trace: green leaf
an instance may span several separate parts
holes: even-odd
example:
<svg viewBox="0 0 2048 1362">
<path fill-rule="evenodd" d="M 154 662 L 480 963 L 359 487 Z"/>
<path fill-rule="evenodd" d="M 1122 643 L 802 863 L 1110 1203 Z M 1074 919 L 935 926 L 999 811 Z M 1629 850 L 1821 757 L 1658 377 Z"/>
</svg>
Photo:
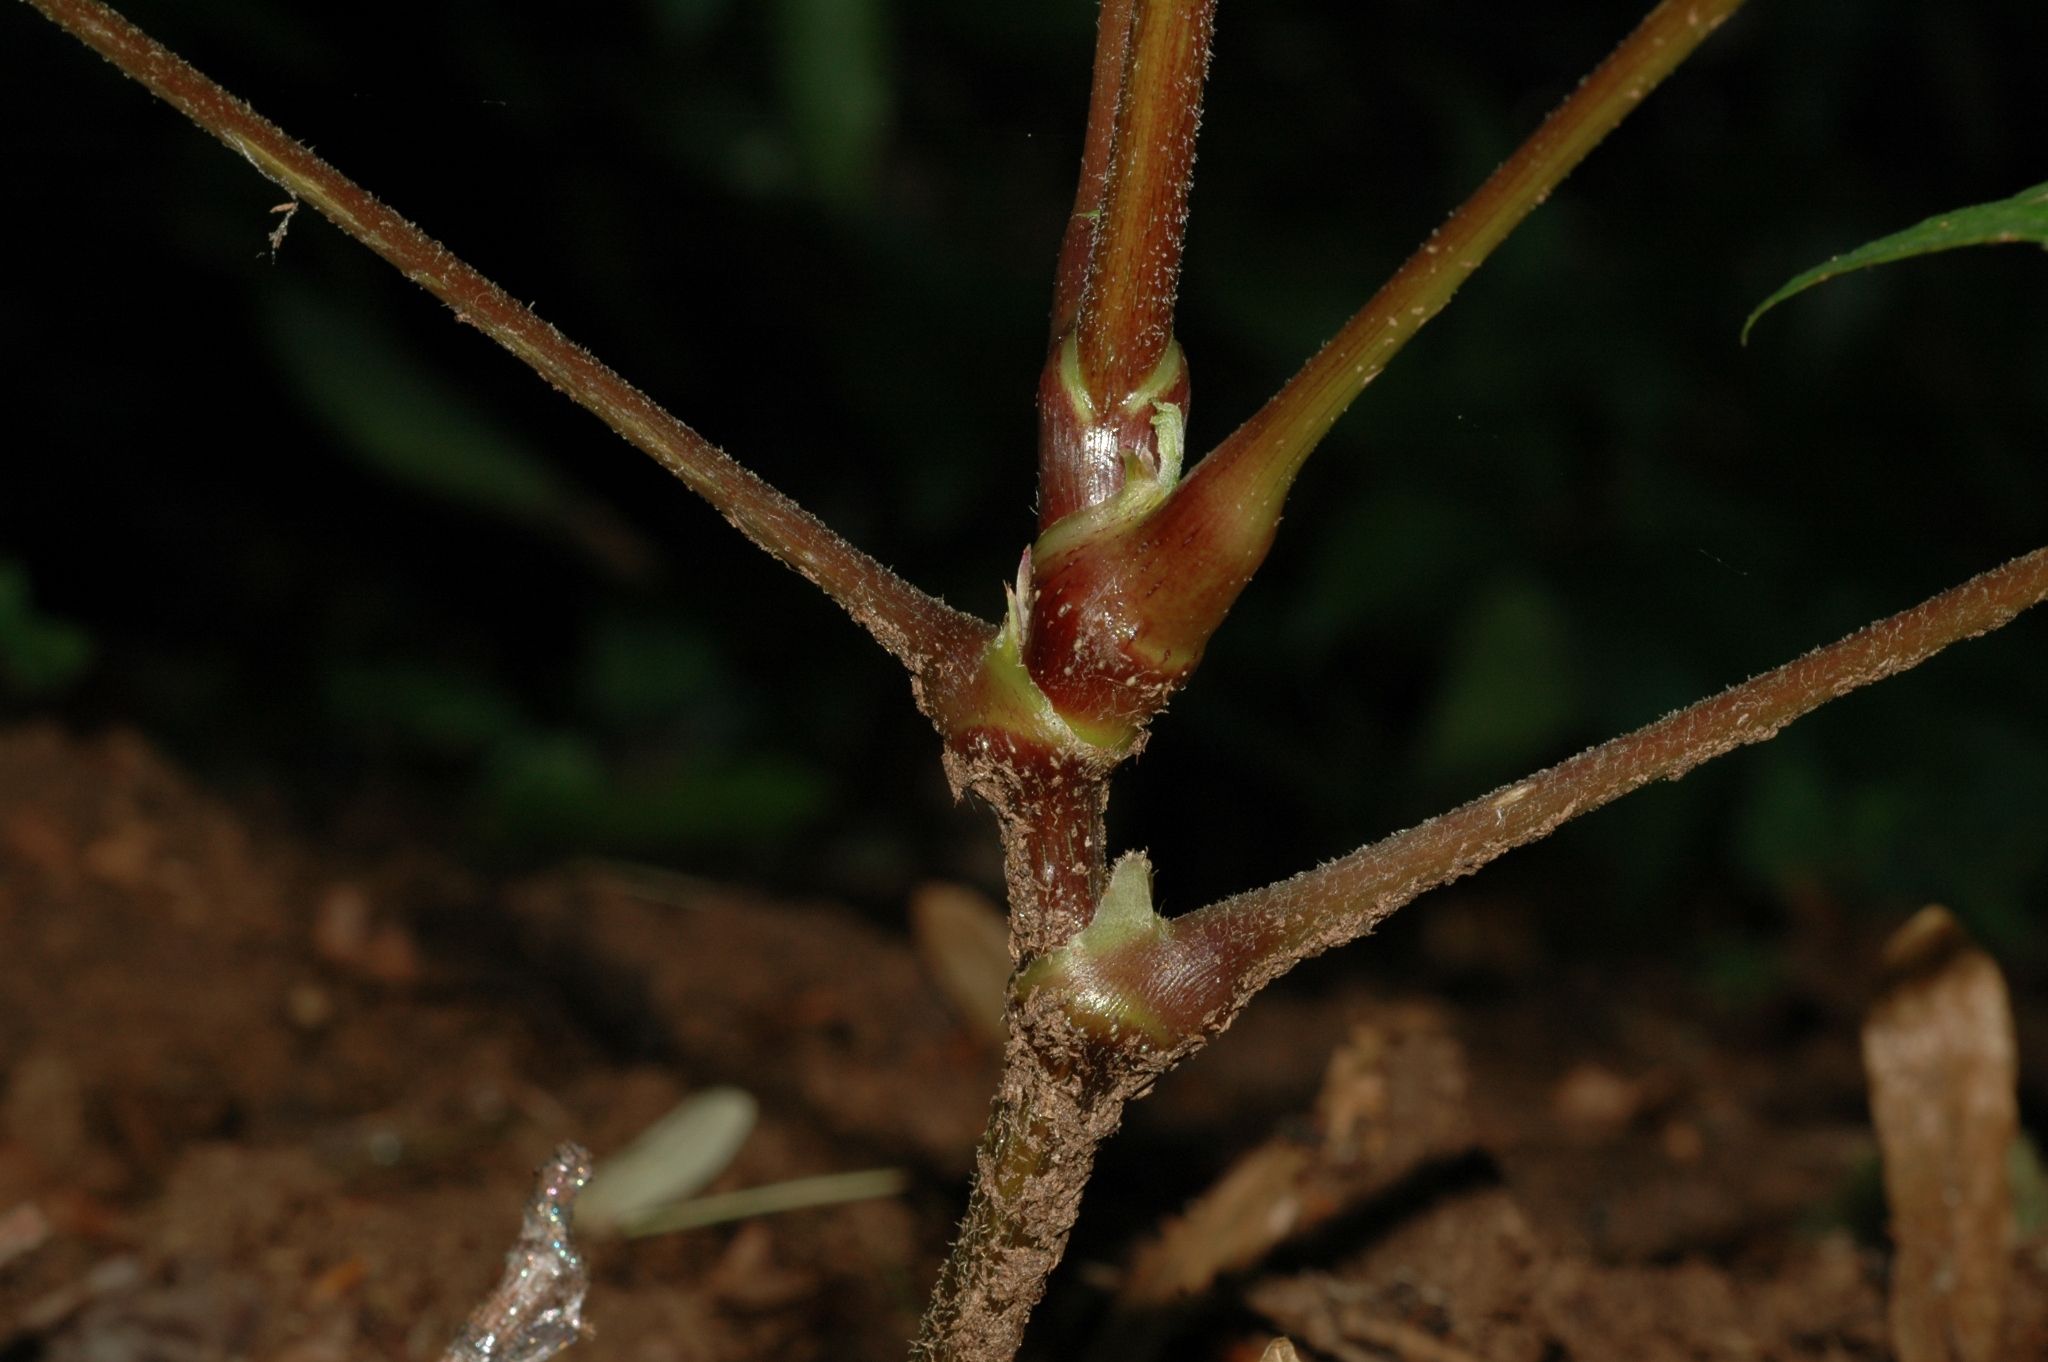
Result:
<svg viewBox="0 0 2048 1362">
<path fill-rule="evenodd" d="M 516 702 L 487 682 L 428 664 L 393 663 L 349 668 L 333 676 L 328 683 L 329 710 L 338 721 L 367 736 L 395 739 L 403 744 L 440 757 L 475 757 L 525 733 L 527 726 Z"/>
<path fill-rule="evenodd" d="M 768 842 L 788 835 L 819 812 L 827 800 L 824 780 L 808 767 L 768 754 L 689 760 L 657 769 L 615 774 L 594 744 L 581 735 L 563 732 L 526 735 L 500 744 L 491 754 L 484 790 L 483 832 L 506 845 L 634 854 L 669 854 L 681 849 L 738 841 Z"/>
<path fill-rule="evenodd" d="M 541 531 L 573 544 L 604 570 L 623 581 L 640 580 L 656 566 L 653 550 L 614 512 L 561 479 L 538 453 L 441 377 L 365 313 L 296 289 L 278 292 L 271 307 L 272 330 L 281 362 L 305 401 L 350 451 L 382 475 L 420 492 Z"/>
<path fill-rule="evenodd" d="M 727 8 L 727 0 L 649 0 L 649 6 L 656 29 L 665 37 L 676 42 L 687 42 L 699 40 L 715 26 Z"/>
<path fill-rule="evenodd" d="M 612 618 L 601 621 L 594 630 L 584 658 L 580 688 L 587 709 L 606 725 L 620 729 L 671 724 L 715 704 L 723 687 L 724 671 L 715 641 L 702 633 L 670 619 Z"/>
<path fill-rule="evenodd" d="M 34 609 L 26 570 L 16 563 L 0 561 L 0 684 L 30 697 L 59 691 L 89 666 L 95 650 L 90 634 L 78 626 L 40 614 Z"/>
<path fill-rule="evenodd" d="M 1741 332 L 1745 345 L 1750 331 L 1764 313 L 1791 296 L 1840 275 L 1876 265 L 1965 246 L 2029 241 L 2048 246 L 2048 183 L 2030 188 L 2006 200 L 1969 207 L 1938 215 L 1904 231 L 1886 236 L 1799 274 L 1763 302 L 1748 318 Z"/>
</svg>

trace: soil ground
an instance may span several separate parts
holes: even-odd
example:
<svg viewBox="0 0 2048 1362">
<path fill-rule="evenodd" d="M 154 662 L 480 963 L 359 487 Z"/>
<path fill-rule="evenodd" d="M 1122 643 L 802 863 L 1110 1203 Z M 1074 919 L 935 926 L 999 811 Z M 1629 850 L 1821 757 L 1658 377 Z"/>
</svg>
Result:
<svg viewBox="0 0 2048 1362">
<path fill-rule="evenodd" d="M 712 1192 L 890 1163 L 913 1174 L 906 1195 L 625 1243 L 594 1244 L 586 1362 L 899 1358 L 965 1195 L 965 1169 L 995 1076 L 990 1054 L 922 970 L 911 944 L 832 904 L 778 902 L 723 885 L 584 867 L 492 885 L 428 848 L 365 863 L 253 825 L 125 732 L 85 739 L 36 725 L 0 734 L 0 1339 L 8 1362 L 431 1362 L 496 1278 L 536 1166 L 570 1137 L 603 1158 L 695 1089 L 737 1082 L 761 1099 L 762 1121 Z M 1782 1003 L 1729 1021 L 1648 967 L 1619 980 L 1548 968 L 1515 904 L 1465 897 L 1426 907 L 1423 936 L 1449 992 L 1394 997 L 1353 982 L 1261 998 L 1234 1030 L 1130 1112 L 1029 1347 L 1056 1357 L 1250 1358 L 1280 1329 L 1327 1357 L 1500 1361 L 1887 1357 L 1883 1213 L 1856 1039 L 1882 931 L 1815 912 L 1793 949 Z M 1250 1255 L 1204 1267 L 1193 1299 L 1144 1292 L 1218 1241 L 1169 1220 L 1228 1167 L 1250 1188 L 1256 1166 L 1287 1168 L 1281 1192 L 1251 1194 Z M 2048 1357 L 2048 1252 L 2036 1238 L 2017 1247 L 2008 1356 Z M 2022 1007 L 2022 1062 L 2039 1056 Z"/>
</svg>

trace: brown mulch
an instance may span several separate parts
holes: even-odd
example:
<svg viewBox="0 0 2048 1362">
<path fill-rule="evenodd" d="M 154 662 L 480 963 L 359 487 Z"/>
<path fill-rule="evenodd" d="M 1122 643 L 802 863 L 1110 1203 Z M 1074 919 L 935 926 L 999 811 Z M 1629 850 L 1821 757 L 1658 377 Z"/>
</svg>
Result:
<svg viewBox="0 0 2048 1362">
<path fill-rule="evenodd" d="M 11 1362 L 431 1362 L 496 1277 L 536 1166 L 564 1138 L 604 1156 L 696 1089 L 736 1082 L 762 1100 L 761 1124 L 712 1191 L 891 1163 L 913 1173 L 908 1195 L 624 1244 L 595 1244 L 585 1362 L 900 1357 L 954 1218 L 995 1070 L 987 1050 L 922 970 L 908 940 L 829 903 L 789 903 L 706 882 L 572 868 L 493 887 L 429 848 L 362 862 L 251 824 L 127 732 L 82 739 L 39 724 L 0 733 L 0 1344 Z M 1445 955 L 1509 980 L 1450 998 L 1388 998 L 1355 983 L 1270 997 L 1130 1115 L 1136 1148 L 1212 1150 L 1230 1200 L 1122 1208 L 1120 1238 L 1058 1281 L 1040 1356 L 1256 1357 L 1262 1329 L 1290 1331 L 1312 1356 L 1506 1362 L 1887 1357 L 1885 1246 L 1854 1209 L 1875 1173 L 1854 1030 L 1869 991 L 1853 963 L 1875 949 L 1831 926 L 1793 953 L 1821 1015 L 1797 1036 L 1765 1043 L 1693 1006 L 1664 980 L 1588 981 L 1536 960 L 1513 906 L 1463 899 L 1440 908 Z M 2007 1356 L 2048 1357 L 2048 1256 L 2032 1243 L 2019 1249 Z M 1161 1283 L 1196 1283 L 1206 1296 L 1160 1311 Z M 1205 1263 L 1188 1225 L 1232 1241 Z M 470 950 L 447 924 L 473 924 L 489 940 Z"/>
</svg>

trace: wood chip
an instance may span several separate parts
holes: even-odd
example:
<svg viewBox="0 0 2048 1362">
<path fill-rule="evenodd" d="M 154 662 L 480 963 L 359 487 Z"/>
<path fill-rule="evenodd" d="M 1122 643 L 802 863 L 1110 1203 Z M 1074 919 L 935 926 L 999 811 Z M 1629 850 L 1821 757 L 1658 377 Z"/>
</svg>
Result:
<svg viewBox="0 0 2048 1362">
<path fill-rule="evenodd" d="M 2006 1158 L 2017 1131 L 2015 1030 L 2006 985 L 1994 961 L 1974 944 L 1947 910 L 1930 906 L 1914 916 L 1893 937 L 1884 950 L 1888 984 L 1865 1022 L 1862 1041 L 1895 1247 L 1888 1312 L 1898 1362 L 1994 1362 L 2001 1344 L 2014 1228 Z"/>
</svg>

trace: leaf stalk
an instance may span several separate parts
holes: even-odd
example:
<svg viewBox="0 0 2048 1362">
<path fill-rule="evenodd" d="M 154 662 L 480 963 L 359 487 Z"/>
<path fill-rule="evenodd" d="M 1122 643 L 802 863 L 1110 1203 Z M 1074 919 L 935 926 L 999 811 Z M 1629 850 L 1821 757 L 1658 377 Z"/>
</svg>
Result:
<svg viewBox="0 0 2048 1362">
<path fill-rule="evenodd" d="M 719 449 L 440 244 L 99 0 L 26 0 L 33 6 L 243 157 L 297 200 L 302 200 L 449 306 L 458 318 L 484 332 L 698 493 L 753 542 L 824 590 L 916 675 L 946 684 L 978 655 L 989 626 L 919 591 Z"/>
</svg>

